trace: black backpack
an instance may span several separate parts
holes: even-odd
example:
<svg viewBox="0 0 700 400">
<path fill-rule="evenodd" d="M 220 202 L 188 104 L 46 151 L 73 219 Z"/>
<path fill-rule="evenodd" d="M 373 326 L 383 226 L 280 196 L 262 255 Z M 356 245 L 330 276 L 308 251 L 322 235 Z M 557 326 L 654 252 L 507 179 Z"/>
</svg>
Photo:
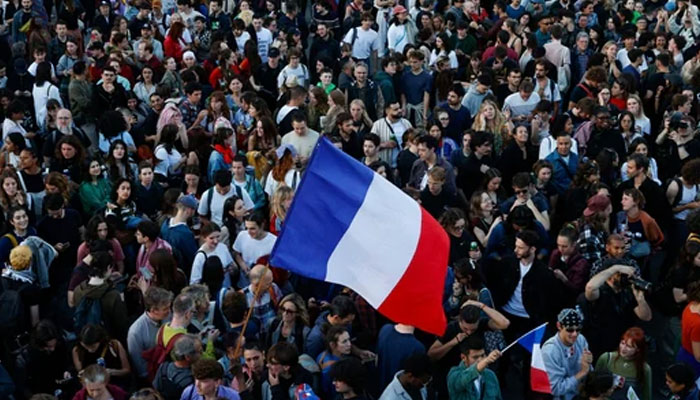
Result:
<svg viewBox="0 0 700 400">
<path fill-rule="evenodd" d="M 3 310 L 0 314 L 0 332 L 4 335 L 12 335 L 11 337 L 18 333 L 22 332 L 26 326 L 25 322 L 26 318 L 25 307 L 19 292 L 14 286 L 7 278 L 0 278 L 0 286 L 2 290 L 0 294 L 0 310 Z"/>
</svg>

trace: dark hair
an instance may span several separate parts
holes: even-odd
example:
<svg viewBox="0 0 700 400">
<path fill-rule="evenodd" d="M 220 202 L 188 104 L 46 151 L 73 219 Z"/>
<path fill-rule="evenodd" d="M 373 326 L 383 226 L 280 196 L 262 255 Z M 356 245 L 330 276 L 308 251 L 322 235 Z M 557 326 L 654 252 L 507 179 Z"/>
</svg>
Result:
<svg viewBox="0 0 700 400">
<path fill-rule="evenodd" d="M 469 354 L 470 350 L 481 350 L 485 349 L 485 344 L 483 339 L 478 335 L 472 334 L 466 338 L 462 341 L 459 347 L 461 354 L 465 355 Z"/>
<path fill-rule="evenodd" d="M 432 149 L 433 150 L 437 149 L 438 143 L 437 139 L 435 137 L 428 135 L 423 135 L 418 138 L 417 143 L 420 144 L 424 144 L 428 149 Z"/>
<path fill-rule="evenodd" d="M 402 361 L 401 366 L 405 373 L 409 373 L 415 377 L 422 377 L 432 375 L 432 363 L 428 356 L 424 353 L 414 353 Z"/>
<path fill-rule="evenodd" d="M 154 279 L 159 286 L 170 291 L 175 292 L 180 289 L 177 286 L 176 278 L 177 274 L 177 263 L 171 252 L 164 248 L 160 248 L 153 251 L 150 255 L 148 261 L 154 271 Z"/>
<path fill-rule="evenodd" d="M 137 226 L 137 229 L 141 234 L 149 239 L 153 242 L 157 239 L 160 233 L 160 229 L 159 225 L 154 222 L 147 220 L 140 221 Z"/>
<path fill-rule="evenodd" d="M 208 256 L 204 262 L 202 269 L 201 283 L 205 284 L 209 290 L 210 298 L 216 298 L 220 289 L 221 289 L 224 278 L 224 267 L 219 256 Z"/>
<path fill-rule="evenodd" d="M 118 189 L 121 185 L 122 184 L 126 182 L 129 183 L 131 190 L 129 198 L 128 197 L 127 202 L 131 202 L 132 201 L 134 196 L 133 183 L 127 178 L 121 177 L 116 180 L 112 189 L 111 196 L 112 201 L 116 201 L 118 197 L 117 193 Z"/>
<path fill-rule="evenodd" d="M 49 82 L 51 85 L 51 80 L 52 68 L 51 64 L 47 61 L 43 61 L 38 64 L 36 69 L 35 78 L 35 86 L 42 86 L 45 82 Z"/>
<path fill-rule="evenodd" d="M 169 123 L 164 126 L 161 130 L 160 136 L 160 140 L 166 150 L 167 154 L 171 154 L 178 134 L 179 129 L 176 124 Z"/>
<path fill-rule="evenodd" d="M 334 316 L 341 318 L 345 318 L 351 315 L 357 315 L 357 310 L 353 301 L 348 296 L 344 295 L 338 295 L 334 297 L 330 305 L 329 311 L 329 315 Z"/>
<path fill-rule="evenodd" d="M 268 361 L 274 361 L 284 366 L 293 367 L 298 364 L 298 352 L 295 344 L 289 343 L 285 341 L 282 341 L 275 344 L 268 350 L 267 355 Z"/>
<path fill-rule="evenodd" d="M 246 314 L 248 309 L 248 304 L 246 295 L 241 292 L 232 291 L 228 291 L 224 297 L 221 308 L 223 314 L 230 323 L 238 323 L 244 320 Z"/>
<path fill-rule="evenodd" d="M 331 367 L 330 372 L 331 380 L 342 382 L 351 387 L 356 394 L 362 393 L 367 382 L 367 372 L 361 361 L 356 358 L 351 357 L 335 362 Z"/>
<path fill-rule="evenodd" d="M 86 226 L 85 235 L 85 241 L 89 243 L 95 240 L 99 239 L 97 231 L 98 228 L 101 223 L 105 223 L 108 228 L 107 240 L 114 238 L 114 227 L 108 223 L 105 217 L 101 214 L 96 214 L 92 217 L 91 217 Z"/>
<path fill-rule="evenodd" d="M 586 377 L 585 381 L 580 386 L 580 398 L 587 399 L 594 397 L 600 397 L 606 394 L 613 386 L 613 375 L 607 371 L 591 371 Z"/>
<path fill-rule="evenodd" d="M 381 140 L 377 134 L 372 133 L 368 133 L 364 135 L 363 140 L 363 144 L 365 140 L 366 141 L 371 141 L 374 145 L 378 147 L 380 144 Z"/>
<path fill-rule="evenodd" d="M 678 384 L 685 385 L 685 390 L 689 390 L 693 387 L 696 377 L 693 368 L 685 363 L 677 363 L 668 367 L 666 371 L 666 375 L 673 381 Z"/>
<path fill-rule="evenodd" d="M 198 82 L 194 81 L 196 82 L 189 82 L 185 87 L 185 94 L 190 95 L 197 91 L 202 91 L 202 85 Z"/>
<path fill-rule="evenodd" d="M 472 305 L 468 305 L 461 308 L 459 314 L 459 320 L 466 323 L 471 324 L 477 323 L 479 321 L 480 317 L 481 310 L 476 306 Z"/>
<path fill-rule="evenodd" d="M 226 169 L 220 169 L 215 171 L 214 176 L 214 184 L 218 184 L 220 186 L 225 187 L 230 185 L 232 180 L 232 175 L 230 171 Z"/>
<path fill-rule="evenodd" d="M 470 143 L 470 147 L 472 151 L 476 151 L 476 147 L 479 147 L 489 143 L 493 143 L 494 137 L 492 133 L 483 131 L 476 131 L 472 136 Z"/>
<path fill-rule="evenodd" d="M 213 359 L 200 359 L 194 363 L 191 368 L 192 374 L 193 377 L 198 380 L 209 379 L 219 380 L 223 379 L 224 373 L 223 368 L 219 362 Z"/>
<path fill-rule="evenodd" d="M 44 200 L 44 204 L 47 210 L 52 211 L 57 211 L 64 207 L 65 205 L 64 199 L 62 195 L 55 193 L 46 195 Z"/>
<path fill-rule="evenodd" d="M 521 231 L 516 234 L 516 239 L 520 239 L 522 241 L 527 245 L 531 247 L 536 247 L 540 238 L 539 239 L 539 235 L 534 231 L 532 230 L 525 230 Z"/>
<path fill-rule="evenodd" d="M 628 157 L 628 162 L 630 161 L 634 161 L 637 169 L 643 168 L 646 172 L 649 168 L 649 159 L 645 156 L 643 154 L 636 153 L 632 154 Z"/>
</svg>

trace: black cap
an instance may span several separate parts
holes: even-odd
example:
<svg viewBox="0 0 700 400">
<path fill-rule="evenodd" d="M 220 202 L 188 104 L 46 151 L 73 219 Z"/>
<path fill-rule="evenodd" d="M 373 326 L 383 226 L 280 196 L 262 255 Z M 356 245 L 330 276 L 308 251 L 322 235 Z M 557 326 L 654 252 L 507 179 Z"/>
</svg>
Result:
<svg viewBox="0 0 700 400">
<path fill-rule="evenodd" d="M 109 1 L 103 0 L 101 2 L 100 0 L 99 6 L 110 6 L 111 8 L 111 3 Z"/>
<path fill-rule="evenodd" d="M 151 22 L 145 22 L 141 25 L 141 29 L 153 30 L 151 29 L 153 29 L 151 24 L 149 23 Z"/>
<path fill-rule="evenodd" d="M 268 57 L 274 58 L 280 56 L 280 50 L 276 47 L 271 47 L 268 53 Z"/>
</svg>

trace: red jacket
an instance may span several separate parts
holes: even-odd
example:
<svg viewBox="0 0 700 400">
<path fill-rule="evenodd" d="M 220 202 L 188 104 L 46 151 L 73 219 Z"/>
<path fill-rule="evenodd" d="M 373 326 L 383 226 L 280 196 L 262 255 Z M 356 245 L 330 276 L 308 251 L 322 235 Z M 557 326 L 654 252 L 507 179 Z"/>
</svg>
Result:
<svg viewBox="0 0 700 400">
<path fill-rule="evenodd" d="M 128 393 L 119 387 L 114 385 L 108 384 L 107 389 L 112 396 L 114 400 L 128 400 L 129 397 Z M 74 395 L 73 400 L 87 400 L 88 397 L 86 389 L 84 387 Z"/>
<path fill-rule="evenodd" d="M 181 45 L 179 40 L 174 39 L 170 36 L 166 36 L 164 43 L 164 55 L 167 57 L 174 57 L 178 65 L 182 61 L 183 49 L 182 45 Z"/>
</svg>

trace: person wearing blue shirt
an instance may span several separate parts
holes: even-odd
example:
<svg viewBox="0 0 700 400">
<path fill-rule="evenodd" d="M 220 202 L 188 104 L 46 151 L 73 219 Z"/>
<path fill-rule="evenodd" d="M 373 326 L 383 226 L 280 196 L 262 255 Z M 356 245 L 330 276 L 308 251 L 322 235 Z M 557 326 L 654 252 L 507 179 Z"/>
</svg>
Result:
<svg viewBox="0 0 700 400">
<path fill-rule="evenodd" d="M 192 372 L 195 382 L 187 387 L 182 393 L 181 400 L 201 400 L 213 398 L 232 400 L 240 400 L 240 396 L 236 390 L 223 384 L 224 370 L 222 366 L 216 360 L 208 359 L 201 359 L 192 364 Z"/>
<path fill-rule="evenodd" d="M 555 189 L 560 196 L 564 194 L 570 185 L 576 173 L 579 159 L 578 154 L 571 152 L 571 136 L 565 132 L 561 132 L 556 140 L 556 150 L 546 157 L 546 161 L 550 162 L 554 168 L 551 181 Z"/>
</svg>

